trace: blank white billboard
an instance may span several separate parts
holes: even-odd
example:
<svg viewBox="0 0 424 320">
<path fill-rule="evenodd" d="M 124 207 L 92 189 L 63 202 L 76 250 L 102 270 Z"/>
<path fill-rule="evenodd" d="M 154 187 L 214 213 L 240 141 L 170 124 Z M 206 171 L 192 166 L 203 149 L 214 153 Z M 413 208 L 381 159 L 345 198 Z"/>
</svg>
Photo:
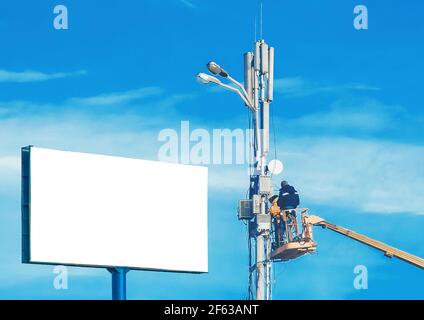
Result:
<svg viewBox="0 0 424 320">
<path fill-rule="evenodd" d="M 139 269 L 190 272 L 208 272 L 207 196 L 208 172 L 206 167 L 184 165 L 142 160 L 27 147 L 22 151 L 23 262 L 53 264 L 111 267 L 115 266 Z"/>
</svg>

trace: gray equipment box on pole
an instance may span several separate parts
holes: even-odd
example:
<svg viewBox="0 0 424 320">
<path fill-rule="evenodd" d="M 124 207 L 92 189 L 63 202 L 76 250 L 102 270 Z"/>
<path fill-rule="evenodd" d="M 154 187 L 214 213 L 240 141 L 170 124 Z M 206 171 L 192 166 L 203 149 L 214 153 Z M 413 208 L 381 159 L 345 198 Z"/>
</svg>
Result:
<svg viewBox="0 0 424 320">
<path fill-rule="evenodd" d="M 240 200 L 239 202 L 238 215 L 238 219 L 241 220 L 251 220 L 253 217 L 253 201 L 251 200 Z"/>
<path fill-rule="evenodd" d="M 260 205 L 261 199 L 259 195 L 253 195 L 252 199 L 253 203 L 252 210 L 254 215 L 259 214 L 260 214 Z"/>
<path fill-rule="evenodd" d="M 271 215 L 269 214 L 260 214 L 256 216 L 257 220 L 258 229 L 265 230 L 269 230 L 271 227 Z"/>
<path fill-rule="evenodd" d="M 270 176 L 260 176 L 259 179 L 259 193 L 262 195 L 267 195 L 272 193 L 272 181 Z"/>
</svg>

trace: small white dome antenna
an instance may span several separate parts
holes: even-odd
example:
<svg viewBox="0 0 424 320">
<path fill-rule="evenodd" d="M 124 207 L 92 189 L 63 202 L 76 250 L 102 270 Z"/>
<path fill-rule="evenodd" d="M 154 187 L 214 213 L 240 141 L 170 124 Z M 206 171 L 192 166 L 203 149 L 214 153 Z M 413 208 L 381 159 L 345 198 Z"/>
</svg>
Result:
<svg viewBox="0 0 424 320">
<path fill-rule="evenodd" d="M 274 159 L 269 162 L 267 168 L 268 166 L 268 171 L 273 175 L 277 175 L 281 174 L 284 170 L 284 166 L 282 162 L 279 160 Z"/>
</svg>

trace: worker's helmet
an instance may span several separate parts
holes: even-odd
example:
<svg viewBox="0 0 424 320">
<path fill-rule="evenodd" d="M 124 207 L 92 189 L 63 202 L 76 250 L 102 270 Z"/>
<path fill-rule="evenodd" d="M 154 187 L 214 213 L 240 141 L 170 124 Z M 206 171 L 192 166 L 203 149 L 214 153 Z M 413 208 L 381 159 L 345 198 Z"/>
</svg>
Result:
<svg viewBox="0 0 424 320">
<path fill-rule="evenodd" d="M 281 182 L 281 187 L 287 186 L 288 184 L 288 182 L 284 180 Z"/>
</svg>

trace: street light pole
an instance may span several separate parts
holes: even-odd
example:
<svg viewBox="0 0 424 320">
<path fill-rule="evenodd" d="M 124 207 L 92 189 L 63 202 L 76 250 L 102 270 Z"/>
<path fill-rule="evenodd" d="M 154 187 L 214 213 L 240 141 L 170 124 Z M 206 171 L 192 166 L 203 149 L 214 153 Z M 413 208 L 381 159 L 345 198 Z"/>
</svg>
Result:
<svg viewBox="0 0 424 320">
<path fill-rule="evenodd" d="M 214 62 L 210 62 L 206 65 L 211 73 L 222 77 L 233 83 L 236 87 L 223 83 L 215 77 L 202 73 L 198 74 L 198 80 L 204 84 L 213 83 L 238 94 L 252 113 L 254 132 L 252 143 L 254 147 L 254 170 L 251 174 L 250 181 L 249 197 L 253 204 L 257 203 L 258 210 L 254 210 L 255 217 L 249 223 L 249 243 L 254 240 L 255 248 L 249 245 L 250 250 L 249 257 L 255 256 L 255 264 L 249 263 L 249 296 L 253 291 L 251 272 L 255 272 L 255 299 L 260 300 L 270 300 L 272 296 L 272 287 L 271 280 L 272 264 L 270 259 L 271 251 L 271 217 L 268 211 L 268 200 L 272 192 L 271 178 L 268 174 L 266 168 L 269 149 L 269 106 L 273 99 L 274 55 L 274 49 L 266 44 L 264 40 L 260 40 L 255 43 L 255 51 L 246 53 L 244 57 L 244 85 L 231 77 L 227 71 Z"/>
</svg>

